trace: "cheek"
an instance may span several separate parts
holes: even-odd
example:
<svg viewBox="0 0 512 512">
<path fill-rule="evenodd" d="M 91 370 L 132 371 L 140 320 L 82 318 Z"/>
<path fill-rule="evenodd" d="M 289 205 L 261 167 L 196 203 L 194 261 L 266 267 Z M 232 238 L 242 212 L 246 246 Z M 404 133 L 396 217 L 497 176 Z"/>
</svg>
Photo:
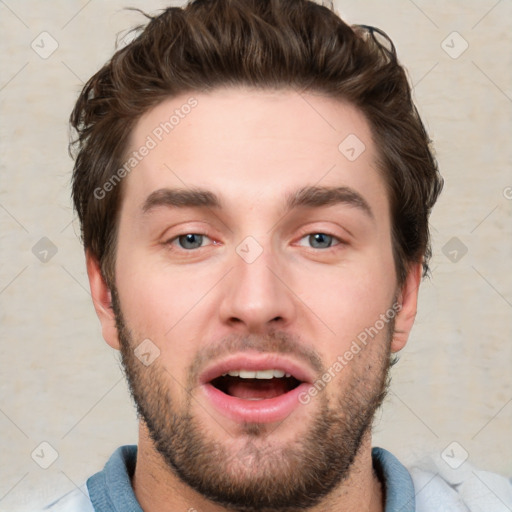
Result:
<svg viewBox="0 0 512 512">
<path fill-rule="evenodd" d="M 134 333 L 140 336 L 158 339 L 162 339 L 164 334 L 172 327 L 180 294 L 174 293 L 168 280 L 154 267 L 146 257 L 135 250 L 128 253 L 125 247 L 120 246 L 116 263 L 116 281 L 123 313 L 127 322 Z"/>
<path fill-rule="evenodd" d="M 135 338 L 134 343 L 149 338 L 157 345 L 161 353 L 161 359 L 170 370 L 174 373 L 185 366 L 187 361 L 193 357 L 195 346 L 193 341 L 200 337 L 200 330 L 204 328 L 203 321 L 212 317 L 211 312 L 205 310 L 209 302 L 203 299 L 215 281 L 211 271 L 206 275 L 202 272 L 184 272 L 183 269 L 173 270 L 157 262 L 153 262 L 146 254 L 137 254 L 136 250 L 118 259 L 116 270 L 116 279 L 122 309 L 125 319 Z"/>
<path fill-rule="evenodd" d="M 391 305 L 388 289 L 386 294 L 373 283 L 369 287 L 359 281 L 355 282 L 344 280 L 337 283 L 331 281 L 331 289 L 323 292 L 317 291 L 315 295 L 304 301 L 307 304 L 311 304 L 311 309 L 315 311 L 323 322 L 328 325 L 338 338 L 352 337 L 360 331 L 374 323 Z"/>
<path fill-rule="evenodd" d="M 314 271 L 302 272 L 297 278 L 297 288 L 303 291 L 299 296 L 302 301 L 304 314 L 312 319 L 317 327 L 309 326 L 315 330 L 319 349 L 324 353 L 326 360 L 334 361 L 339 354 L 343 354 L 362 333 L 364 337 L 365 330 L 377 326 L 378 330 L 377 339 L 381 340 L 386 334 L 382 326 L 381 315 L 385 315 L 393 303 L 395 287 L 395 277 L 391 259 L 385 258 L 369 257 L 367 261 L 362 258 L 357 263 L 337 268 L 317 267 Z M 325 335 L 319 335 L 321 330 Z"/>
<path fill-rule="evenodd" d="M 313 309 L 313 304 L 321 311 L 335 320 L 343 313 L 359 316 L 373 317 L 383 313 L 382 309 L 389 307 L 394 295 L 396 281 L 392 256 L 387 256 L 384 251 L 374 251 L 359 255 L 355 255 L 338 266 L 328 266 L 316 265 L 309 268 L 302 267 L 300 272 L 296 272 L 295 281 L 298 287 L 302 290 L 301 299 Z"/>
</svg>

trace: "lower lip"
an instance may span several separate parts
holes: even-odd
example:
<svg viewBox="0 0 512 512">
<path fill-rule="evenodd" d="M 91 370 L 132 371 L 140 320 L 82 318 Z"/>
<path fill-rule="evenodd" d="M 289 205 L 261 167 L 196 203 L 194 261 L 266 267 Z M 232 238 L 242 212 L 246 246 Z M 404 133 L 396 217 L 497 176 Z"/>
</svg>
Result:
<svg viewBox="0 0 512 512">
<path fill-rule="evenodd" d="M 279 396 L 270 399 L 252 400 L 242 399 L 228 395 L 222 392 L 209 383 L 202 385 L 202 387 L 207 397 L 214 407 L 227 417 L 236 422 L 267 423 L 278 422 L 284 420 L 298 407 L 302 405 L 299 399 L 299 395 L 309 389 L 310 385 L 306 383 L 302 383 L 292 390 Z"/>
</svg>

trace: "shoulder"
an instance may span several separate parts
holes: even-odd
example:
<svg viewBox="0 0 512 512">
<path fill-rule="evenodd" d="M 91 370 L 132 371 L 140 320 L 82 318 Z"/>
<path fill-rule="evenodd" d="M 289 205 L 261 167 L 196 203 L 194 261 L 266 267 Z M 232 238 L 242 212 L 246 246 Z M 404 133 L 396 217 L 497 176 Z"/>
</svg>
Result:
<svg viewBox="0 0 512 512">
<path fill-rule="evenodd" d="M 449 458 L 445 460 L 439 455 L 435 456 L 429 455 L 417 458 L 413 464 L 406 467 L 401 464 L 398 459 L 389 452 L 381 448 L 373 448 L 372 453 L 374 468 L 384 486 L 386 497 L 386 511 L 421 512 L 512 512 L 512 480 L 491 472 L 479 470 L 466 460 L 456 460 L 453 449 Z"/>
<path fill-rule="evenodd" d="M 68 493 L 39 511 L 37 512 L 94 512 L 94 509 L 90 500 L 87 486 L 84 482 L 82 486 Z"/>
<path fill-rule="evenodd" d="M 113 503 L 128 504 L 126 507 L 122 506 L 119 510 L 140 510 L 131 487 L 130 478 L 134 471 L 137 454 L 137 445 L 125 445 L 116 449 L 107 462 L 102 470 L 89 477 L 85 483 L 37 512 L 89 512 L 114 510 Z"/>
<path fill-rule="evenodd" d="M 415 489 L 416 501 L 416 512 L 501 512 L 512 510 L 512 481 L 497 474 L 476 469 L 467 461 L 459 461 L 460 465 L 452 460 L 450 465 L 440 458 L 426 457 L 409 468 Z"/>
</svg>

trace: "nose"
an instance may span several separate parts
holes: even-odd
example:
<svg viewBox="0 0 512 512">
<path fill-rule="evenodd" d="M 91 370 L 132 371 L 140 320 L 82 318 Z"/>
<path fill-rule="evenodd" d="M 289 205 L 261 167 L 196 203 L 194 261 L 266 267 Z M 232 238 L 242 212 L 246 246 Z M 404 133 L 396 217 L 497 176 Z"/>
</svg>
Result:
<svg viewBox="0 0 512 512">
<path fill-rule="evenodd" d="M 285 328 L 293 322 L 296 314 L 296 306 L 293 292 L 286 283 L 287 277 L 283 271 L 283 264 L 273 255 L 270 248 L 257 247 L 251 246 L 245 255 L 242 247 L 233 257 L 234 267 L 224 284 L 223 296 L 220 309 L 221 320 L 224 324 L 241 329 L 246 332 L 264 334 L 270 329 Z M 254 251 L 262 251 L 253 261 Z"/>
</svg>

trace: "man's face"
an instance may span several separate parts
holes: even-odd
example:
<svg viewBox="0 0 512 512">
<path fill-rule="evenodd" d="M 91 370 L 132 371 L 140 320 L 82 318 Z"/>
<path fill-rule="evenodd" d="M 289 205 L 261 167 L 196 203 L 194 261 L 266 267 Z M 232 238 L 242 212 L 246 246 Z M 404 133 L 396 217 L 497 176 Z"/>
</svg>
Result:
<svg viewBox="0 0 512 512">
<path fill-rule="evenodd" d="M 245 510 L 313 504 L 346 477 L 384 392 L 393 328 L 392 310 L 398 293 L 392 250 L 389 206 L 384 182 L 376 167 L 376 150 L 363 114 L 347 104 L 318 95 L 236 89 L 181 96 L 162 103 L 140 119 L 131 136 L 129 153 L 145 145 L 152 148 L 125 180 L 120 216 L 113 296 L 123 360 L 139 410 L 157 448 L 170 468 L 186 483 L 213 500 Z M 157 128 L 179 109 L 182 115 L 168 134 Z M 145 363 L 133 352 L 145 339 Z M 198 102 L 194 108 L 180 109 L 192 95 Z"/>
</svg>

